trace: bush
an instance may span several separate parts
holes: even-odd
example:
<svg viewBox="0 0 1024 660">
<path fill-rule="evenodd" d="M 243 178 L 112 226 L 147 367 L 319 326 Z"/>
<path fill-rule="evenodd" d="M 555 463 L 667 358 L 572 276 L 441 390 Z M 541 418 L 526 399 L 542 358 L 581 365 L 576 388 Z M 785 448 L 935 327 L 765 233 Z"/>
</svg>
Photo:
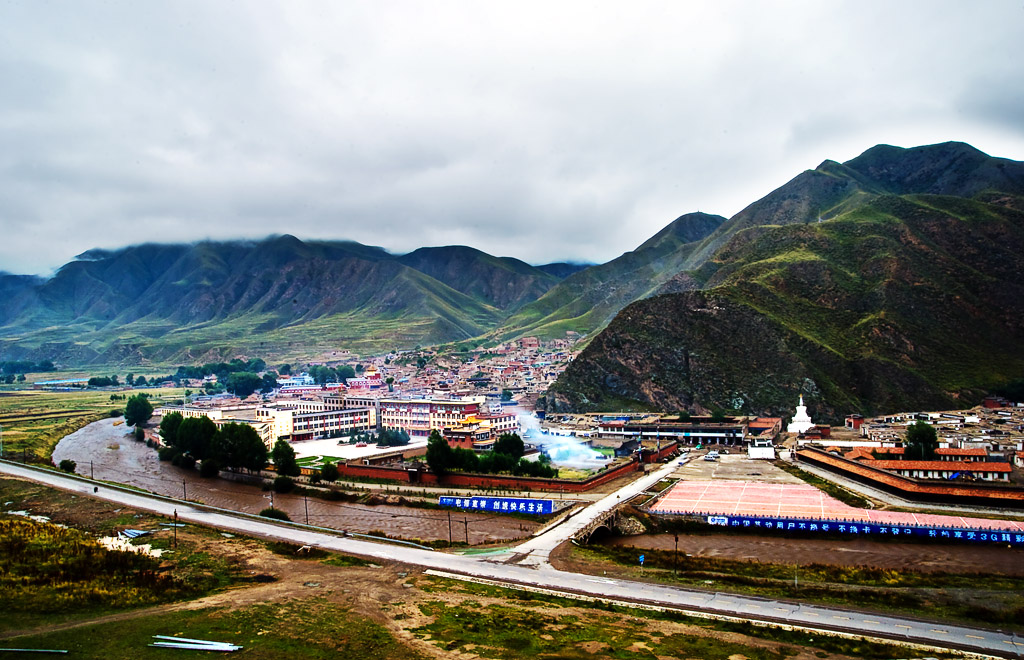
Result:
<svg viewBox="0 0 1024 660">
<path fill-rule="evenodd" d="M 314 472 L 309 478 L 309 482 L 315 485 L 321 483 L 321 477 L 319 472 Z"/>
<path fill-rule="evenodd" d="M 219 476 L 220 470 L 220 465 L 215 459 L 204 459 L 200 465 L 200 476 L 204 478 L 210 478 Z"/>
<path fill-rule="evenodd" d="M 331 482 L 337 481 L 340 475 L 336 465 L 328 462 L 321 467 L 320 473 L 320 477 L 324 480 Z"/>
<path fill-rule="evenodd" d="M 134 432 L 134 436 L 135 440 L 141 442 L 145 440 L 145 432 L 140 426 L 136 426 Z"/>
<path fill-rule="evenodd" d="M 77 467 L 77 463 L 73 460 L 65 459 L 61 460 L 58 466 L 60 470 L 70 473 L 74 473 Z"/>
<path fill-rule="evenodd" d="M 258 512 L 260 516 L 277 520 L 290 521 L 290 517 L 284 512 L 275 508 L 269 507 Z"/>
<path fill-rule="evenodd" d="M 123 416 L 123 411 L 120 409 L 111 409 L 108 414 L 108 418 L 119 418 Z"/>
<path fill-rule="evenodd" d="M 196 463 L 196 459 L 189 455 L 181 453 L 177 453 L 171 458 L 172 465 L 190 470 L 194 468 Z"/>
<path fill-rule="evenodd" d="M 294 480 L 287 476 L 282 475 L 275 478 L 273 484 L 273 488 L 275 492 L 284 494 L 289 493 L 294 490 L 295 486 Z"/>
<path fill-rule="evenodd" d="M 181 454 L 175 447 L 164 447 L 158 450 L 158 457 L 160 461 L 171 461 L 175 465 L 180 465 L 180 461 L 174 463 L 174 459 Z"/>
</svg>

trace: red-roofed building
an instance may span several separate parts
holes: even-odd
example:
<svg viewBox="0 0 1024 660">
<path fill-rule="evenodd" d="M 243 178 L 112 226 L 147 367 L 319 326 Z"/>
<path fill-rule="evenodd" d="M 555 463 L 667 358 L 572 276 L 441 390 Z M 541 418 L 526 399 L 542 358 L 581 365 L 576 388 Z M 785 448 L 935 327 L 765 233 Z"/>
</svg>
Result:
<svg viewBox="0 0 1024 660">
<path fill-rule="evenodd" d="M 935 454 L 939 461 L 985 461 L 989 458 L 986 450 L 982 448 L 960 449 L 962 448 L 940 448 L 935 450 Z"/>
<path fill-rule="evenodd" d="M 878 460 L 863 463 L 867 466 L 889 471 L 906 477 L 922 479 L 948 479 L 965 476 L 990 481 L 1008 481 L 1012 469 L 1009 463 L 980 462 L 936 461 L 890 460 Z"/>
</svg>

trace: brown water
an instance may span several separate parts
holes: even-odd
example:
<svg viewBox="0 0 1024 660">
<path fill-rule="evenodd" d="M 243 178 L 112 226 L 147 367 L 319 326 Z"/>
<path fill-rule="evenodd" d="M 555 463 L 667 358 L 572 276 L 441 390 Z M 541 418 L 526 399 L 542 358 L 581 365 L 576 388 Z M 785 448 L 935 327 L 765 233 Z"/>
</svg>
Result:
<svg viewBox="0 0 1024 660">
<path fill-rule="evenodd" d="M 107 419 L 93 423 L 63 438 L 54 450 L 53 461 L 57 463 L 64 459 L 76 460 L 78 474 L 138 487 L 162 495 L 187 499 L 216 507 L 255 514 L 271 505 L 271 494 L 255 486 L 218 479 L 202 479 L 195 470 L 184 470 L 158 460 L 156 451 L 133 439 L 124 425 L 114 426 L 114 420 Z M 539 527 L 539 523 L 500 516 L 454 512 L 449 516 L 447 512 L 389 505 L 369 505 L 326 501 L 294 495 L 273 494 L 273 505 L 288 514 L 292 520 L 310 524 L 362 533 L 381 531 L 390 536 L 412 539 L 445 540 L 449 539 L 449 519 L 453 541 L 465 541 L 468 534 L 470 544 L 502 542 L 527 537 Z"/>
</svg>

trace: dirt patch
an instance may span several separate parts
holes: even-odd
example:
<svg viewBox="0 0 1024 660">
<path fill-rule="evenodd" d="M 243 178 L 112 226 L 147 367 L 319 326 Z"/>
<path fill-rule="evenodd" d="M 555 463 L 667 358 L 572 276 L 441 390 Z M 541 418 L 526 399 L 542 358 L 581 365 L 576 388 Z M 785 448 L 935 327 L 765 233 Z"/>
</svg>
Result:
<svg viewBox="0 0 1024 660">
<path fill-rule="evenodd" d="M 702 536 L 679 535 L 678 552 L 699 556 L 734 560 L 804 565 L 823 564 L 842 566 L 867 566 L 879 568 L 945 573 L 996 573 L 1024 577 L 1024 551 L 1003 546 L 987 546 L 885 543 L 867 541 L 862 539 L 848 540 L 798 539 L 763 536 L 730 536 L 725 534 Z M 675 547 L 674 535 L 669 534 L 611 538 L 601 542 L 606 545 L 673 551 Z"/>
</svg>

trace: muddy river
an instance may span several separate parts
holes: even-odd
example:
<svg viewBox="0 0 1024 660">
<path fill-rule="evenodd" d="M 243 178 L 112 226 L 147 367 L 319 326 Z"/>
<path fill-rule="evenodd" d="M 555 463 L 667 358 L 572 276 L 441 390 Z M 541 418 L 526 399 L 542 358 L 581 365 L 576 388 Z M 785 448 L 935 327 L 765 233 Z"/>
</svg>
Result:
<svg viewBox="0 0 1024 660">
<path fill-rule="evenodd" d="M 61 439 L 53 454 L 54 464 L 66 459 L 75 460 L 79 475 L 139 487 L 158 494 L 187 499 L 209 505 L 254 514 L 271 505 L 271 494 L 255 486 L 218 479 L 202 479 L 195 470 L 184 470 L 158 460 L 156 451 L 133 439 L 124 425 L 113 425 L 116 420 L 108 419 L 91 424 Z M 327 501 L 295 495 L 273 494 L 273 505 L 288 514 L 292 520 L 316 525 L 342 530 L 364 533 L 379 531 L 394 537 L 429 540 L 448 539 L 450 529 L 453 540 L 479 544 L 504 542 L 529 537 L 541 524 L 501 516 L 454 512 L 438 511 L 391 505 L 370 505 Z"/>
</svg>

